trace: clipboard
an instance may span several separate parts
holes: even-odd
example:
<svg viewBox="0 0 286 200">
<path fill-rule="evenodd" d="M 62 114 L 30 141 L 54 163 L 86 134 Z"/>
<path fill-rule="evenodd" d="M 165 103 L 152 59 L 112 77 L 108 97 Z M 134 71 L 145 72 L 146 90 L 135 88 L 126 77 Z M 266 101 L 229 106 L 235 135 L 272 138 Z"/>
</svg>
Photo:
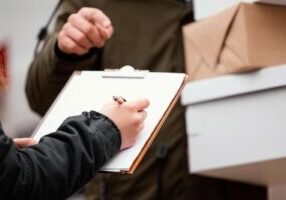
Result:
<svg viewBox="0 0 286 200">
<path fill-rule="evenodd" d="M 135 70 L 128 66 L 117 70 L 95 71 L 78 71 L 74 72 L 52 105 L 38 126 L 33 134 L 34 139 L 38 140 L 43 136 L 49 133 L 54 132 L 67 117 L 80 114 L 84 111 L 88 111 L 92 110 L 99 111 L 103 105 L 112 100 L 112 96 L 122 96 L 128 100 L 135 99 L 141 97 L 149 99 L 150 105 L 146 110 L 148 115 L 145 120 L 144 129 L 140 132 L 134 145 L 130 148 L 119 152 L 99 170 L 103 172 L 119 172 L 132 174 L 138 166 L 165 121 L 176 103 L 188 79 L 187 75 L 183 73 L 179 73 L 151 72 L 143 70 Z"/>
</svg>

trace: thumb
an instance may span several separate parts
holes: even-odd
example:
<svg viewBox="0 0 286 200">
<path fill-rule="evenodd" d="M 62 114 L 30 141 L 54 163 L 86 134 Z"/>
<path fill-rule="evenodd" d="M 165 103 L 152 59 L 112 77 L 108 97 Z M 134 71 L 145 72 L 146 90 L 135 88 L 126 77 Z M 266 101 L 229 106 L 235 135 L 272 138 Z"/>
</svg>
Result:
<svg viewBox="0 0 286 200">
<path fill-rule="evenodd" d="M 144 98 L 139 98 L 141 99 L 134 100 L 129 102 L 134 109 L 138 111 L 140 111 L 144 110 L 148 107 L 150 103 L 148 99 Z"/>
</svg>

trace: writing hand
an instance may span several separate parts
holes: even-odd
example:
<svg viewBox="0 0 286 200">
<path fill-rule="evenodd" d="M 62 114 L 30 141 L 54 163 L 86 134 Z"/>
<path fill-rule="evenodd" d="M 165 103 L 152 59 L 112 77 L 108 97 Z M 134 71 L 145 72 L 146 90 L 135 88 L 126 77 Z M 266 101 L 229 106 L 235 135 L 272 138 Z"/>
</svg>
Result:
<svg viewBox="0 0 286 200">
<path fill-rule="evenodd" d="M 114 101 L 104 106 L 101 112 L 107 116 L 116 124 L 119 129 L 121 133 L 122 144 L 120 150 L 125 149 L 130 147 L 135 143 L 137 136 L 144 126 L 144 121 L 147 116 L 147 112 L 145 110 L 149 105 L 149 101 L 146 99 L 141 98 L 143 99 L 132 100 L 134 101 L 129 101 L 119 104 L 118 102 Z"/>
</svg>

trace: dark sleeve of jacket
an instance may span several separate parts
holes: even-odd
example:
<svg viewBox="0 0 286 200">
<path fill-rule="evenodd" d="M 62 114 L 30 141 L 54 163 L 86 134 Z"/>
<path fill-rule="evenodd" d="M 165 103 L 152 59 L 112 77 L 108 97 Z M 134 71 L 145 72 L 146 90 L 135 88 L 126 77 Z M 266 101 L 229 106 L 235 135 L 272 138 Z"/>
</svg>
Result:
<svg viewBox="0 0 286 200">
<path fill-rule="evenodd" d="M 64 121 L 57 131 L 42 138 L 39 144 L 21 150 L 17 149 L 12 140 L 5 135 L 0 124 L 0 199 L 8 200 L 13 199 L 29 200 L 36 199 L 46 200 L 57 199 L 63 199 L 88 182 L 96 173 L 102 165 L 120 149 L 121 139 L 119 131 L 113 122 L 106 117 L 93 111 L 79 116 L 71 117 Z"/>
<path fill-rule="evenodd" d="M 48 35 L 47 39 L 45 40 L 44 45 L 40 52 L 36 55 L 33 61 L 29 67 L 29 70 L 26 79 L 26 84 L 25 89 L 29 104 L 32 110 L 39 114 L 43 116 L 54 100 L 66 82 L 69 78 L 73 71 L 78 70 L 88 69 L 93 68 L 98 58 L 96 51 L 93 50 L 86 55 L 82 56 L 78 56 L 74 55 L 68 57 L 57 54 L 57 37 L 59 32 L 66 21 L 70 14 L 75 13 L 83 6 L 78 3 L 70 0 L 64 1 L 60 9 L 58 17 L 57 16 L 55 27 L 52 33 Z"/>
</svg>

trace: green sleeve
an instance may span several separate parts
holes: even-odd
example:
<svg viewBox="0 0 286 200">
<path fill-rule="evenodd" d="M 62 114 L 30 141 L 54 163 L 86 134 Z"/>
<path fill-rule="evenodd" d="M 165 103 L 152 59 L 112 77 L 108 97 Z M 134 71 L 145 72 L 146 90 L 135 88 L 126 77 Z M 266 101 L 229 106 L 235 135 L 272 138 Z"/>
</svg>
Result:
<svg viewBox="0 0 286 200">
<path fill-rule="evenodd" d="M 97 50 L 89 52 L 87 56 L 62 56 L 56 53 L 57 45 L 57 37 L 58 33 L 63 25 L 67 20 L 69 15 L 78 11 L 81 6 L 77 4 L 70 1 L 64 1 L 60 8 L 59 14 L 56 20 L 55 27 L 52 33 L 50 33 L 44 43 L 42 48 L 39 53 L 35 56 L 32 62 L 29 67 L 29 70 L 27 74 L 26 83 L 25 89 L 29 104 L 32 110 L 41 115 L 44 115 L 47 110 L 50 106 L 66 82 L 69 78 L 73 71 L 78 70 L 86 70 L 90 68 L 95 65 L 97 58 Z"/>
</svg>

